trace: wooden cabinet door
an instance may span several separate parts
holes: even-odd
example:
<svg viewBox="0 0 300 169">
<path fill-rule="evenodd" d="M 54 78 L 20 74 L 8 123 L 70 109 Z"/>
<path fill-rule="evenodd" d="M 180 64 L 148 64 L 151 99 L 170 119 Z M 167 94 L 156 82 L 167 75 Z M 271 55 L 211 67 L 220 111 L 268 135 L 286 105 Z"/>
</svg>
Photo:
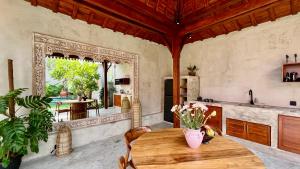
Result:
<svg viewBox="0 0 300 169">
<path fill-rule="evenodd" d="M 262 144 L 266 145 L 271 146 L 271 128 L 270 126 L 256 123 L 247 122 L 247 132 L 246 130 L 247 136 L 247 140 L 248 140 Z"/>
<path fill-rule="evenodd" d="M 122 107 L 121 106 L 121 95 L 114 95 L 114 106 Z"/>
<path fill-rule="evenodd" d="M 244 121 L 233 119 L 227 118 L 226 121 L 226 134 L 229 135 L 241 138 L 246 139 L 246 122 Z"/>
<path fill-rule="evenodd" d="M 289 116 L 279 115 L 278 134 L 278 148 L 284 150 L 300 154 L 300 117 L 295 117 Z"/>
<path fill-rule="evenodd" d="M 217 115 L 216 113 L 216 116 L 212 117 L 207 121 L 207 125 L 211 126 L 213 128 L 217 128 L 221 130 L 222 132 L 222 107 L 212 106 L 206 106 L 208 107 L 208 111 L 204 114 L 207 115 L 211 113 L 211 112 L 216 111 Z"/>
</svg>

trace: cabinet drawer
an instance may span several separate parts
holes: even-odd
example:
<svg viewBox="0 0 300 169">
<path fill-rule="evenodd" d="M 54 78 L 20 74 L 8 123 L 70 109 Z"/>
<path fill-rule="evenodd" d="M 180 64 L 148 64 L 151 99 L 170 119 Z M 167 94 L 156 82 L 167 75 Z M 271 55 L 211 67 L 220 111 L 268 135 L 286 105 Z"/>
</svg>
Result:
<svg viewBox="0 0 300 169">
<path fill-rule="evenodd" d="M 300 154 L 300 117 L 295 117 L 289 116 L 279 115 L 278 120 L 279 118 L 278 129 L 278 148 L 284 150 Z"/>
<path fill-rule="evenodd" d="M 244 121 L 233 119 L 227 118 L 226 121 L 226 134 L 229 135 L 237 137 L 246 139 L 246 122 Z"/>
<path fill-rule="evenodd" d="M 121 95 L 114 95 L 114 106 L 122 107 L 121 106 Z"/>
<path fill-rule="evenodd" d="M 271 134 L 271 127 L 267 125 L 259 124 L 255 123 L 247 122 L 247 132 L 246 130 L 247 135 L 247 139 L 251 141 L 266 145 L 270 146 L 271 144 L 270 136 Z"/>
</svg>

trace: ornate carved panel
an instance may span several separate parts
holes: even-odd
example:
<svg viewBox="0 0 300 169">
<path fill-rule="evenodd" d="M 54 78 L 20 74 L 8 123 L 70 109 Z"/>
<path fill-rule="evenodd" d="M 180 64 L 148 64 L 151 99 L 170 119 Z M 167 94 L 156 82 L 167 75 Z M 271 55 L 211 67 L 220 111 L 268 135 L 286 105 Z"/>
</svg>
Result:
<svg viewBox="0 0 300 169">
<path fill-rule="evenodd" d="M 133 65 L 133 95 L 133 99 L 138 99 L 139 95 L 138 90 L 138 54 L 119 50 L 112 49 L 74 41 L 51 36 L 45 35 L 38 33 L 33 33 L 33 80 L 32 85 L 34 95 L 44 95 L 45 91 L 45 57 L 54 53 L 62 53 L 66 58 L 70 55 L 76 55 L 82 58 L 87 57 L 91 58 L 95 61 L 101 62 L 107 60 L 118 63 L 127 63 Z M 127 119 L 131 117 L 132 110 L 130 113 L 117 113 L 110 115 L 92 118 L 76 120 L 75 121 L 63 122 L 69 124 L 71 128 L 79 128 L 97 125 Z M 54 128 L 56 129 L 60 124 L 56 123 Z"/>
</svg>

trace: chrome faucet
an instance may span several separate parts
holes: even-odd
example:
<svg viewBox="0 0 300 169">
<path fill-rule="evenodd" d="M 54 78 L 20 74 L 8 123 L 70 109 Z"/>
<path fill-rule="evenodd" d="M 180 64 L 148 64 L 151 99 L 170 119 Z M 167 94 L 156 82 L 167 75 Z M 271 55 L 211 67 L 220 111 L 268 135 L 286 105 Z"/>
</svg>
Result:
<svg viewBox="0 0 300 169">
<path fill-rule="evenodd" d="M 252 89 L 249 90 L 250 100 L 250 104 L 253 105 L 254 105 L 253 94 L 253 93 Z"/>
</svg>

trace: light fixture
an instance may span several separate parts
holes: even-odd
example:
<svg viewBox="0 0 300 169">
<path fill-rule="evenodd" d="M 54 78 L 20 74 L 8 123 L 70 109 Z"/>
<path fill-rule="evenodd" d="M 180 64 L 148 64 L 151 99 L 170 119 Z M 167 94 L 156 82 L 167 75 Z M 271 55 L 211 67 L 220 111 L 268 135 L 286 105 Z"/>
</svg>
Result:
<svg viewBox="0 0 300 169">
<path fill-rule="evenodd" d="M 175 21 L 178 26 L 180 24 L 180 20 L 177 18 Z"/>
</svg>

